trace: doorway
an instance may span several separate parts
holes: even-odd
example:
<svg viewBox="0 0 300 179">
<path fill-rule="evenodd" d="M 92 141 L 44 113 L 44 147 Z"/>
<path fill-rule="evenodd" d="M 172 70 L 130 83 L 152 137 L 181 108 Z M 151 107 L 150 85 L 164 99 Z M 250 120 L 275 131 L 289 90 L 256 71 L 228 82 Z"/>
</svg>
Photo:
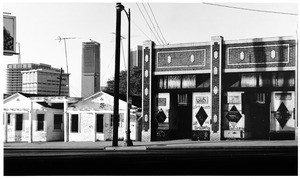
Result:
<svg viewBox="0 0 300 179">
<path fill-rule="evenodd" d="M 192 135 L 192 94 L 190 93 L 171 93 L 170 96 L 170 115 L 169 128 L 170 130 L 169 137 L 171 140 L 180 139 L 190 139 Z"/>
<path fill-rule="evenodd" d="M 254 92 L 245 92 L 243 95 L 243 105 L 242 103 L 243 108 L 243 112 L 245 115 L 245 137 L 246 139 L 267 140 L 269 139 L 270 125 L 270 94 L 268 93 Z"/>
</svg>

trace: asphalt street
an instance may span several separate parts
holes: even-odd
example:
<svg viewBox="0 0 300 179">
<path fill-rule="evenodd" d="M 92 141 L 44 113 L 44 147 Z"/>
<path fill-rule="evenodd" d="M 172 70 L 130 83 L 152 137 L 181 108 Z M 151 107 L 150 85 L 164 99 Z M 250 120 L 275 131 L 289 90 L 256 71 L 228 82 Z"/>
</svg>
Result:
<svg viewBox="0 0 300 179">
<path fill-rule="evenodd" d="M 213 143 L 207 143 L 207 145 L 199 145 L 194 142 L 176 142 L 171 143 L 152 143 L 152 145 L 136 145 L 133 147 L 112 147 L 108 146 L 104 147 L 81 147 L 77 145 L 79 147 L 56 147 L 54 148 L 44 147 L 40 144 L 31 145 L 31 147 L 21 147 L 17 144 L 13 146 L 7 143 L 4 149 L 4 176 L 47 176 L 66 175 L 71 176 L 78 175 L 82 176 L 105 175 L 113 176 L 128 175 L 197 175 L 221 176 L 228 175 L 257 176 L 266 175 L 270 176 L 285 175 L 298 175 L 298 147 L 294 144 L 290 146 L 288 142 L 276 143 L 261 142 L 265 145 L 259 145 L 259 143 L 248 143 L 249 145 L 239 143 L 228 145 L 220 145 Z"/>
</svg>

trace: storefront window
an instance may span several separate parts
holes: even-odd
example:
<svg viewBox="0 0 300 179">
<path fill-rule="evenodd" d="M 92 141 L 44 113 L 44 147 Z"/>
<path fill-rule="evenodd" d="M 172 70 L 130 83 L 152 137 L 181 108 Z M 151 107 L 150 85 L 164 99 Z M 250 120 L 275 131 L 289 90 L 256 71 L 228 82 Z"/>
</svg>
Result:
<svg viewBox="0 0 300 179">
<path fill-rule="evenodd" d="M 176 89 L 181 88 L 181 80 L 180 76 L 168 76 L 168 89 Z"/>
<path fill-rule="evenodd" d="M 196 76 L 194 75 L 183 75 L 182 78 L 182 88 L 196 88 Z"/>
</svg>

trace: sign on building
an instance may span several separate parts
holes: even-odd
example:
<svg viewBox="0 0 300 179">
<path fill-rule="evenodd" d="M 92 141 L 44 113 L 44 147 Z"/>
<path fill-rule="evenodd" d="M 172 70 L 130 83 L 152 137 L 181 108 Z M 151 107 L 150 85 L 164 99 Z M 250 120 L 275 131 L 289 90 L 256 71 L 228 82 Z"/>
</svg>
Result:
<svg viewBox="0 0 300 179">
<path fill-rule="evenodd" d="M 15 16 L 3 15 L 3 49 L 4 55 L 12 55 L 16 53 L 16 18 Z"/>
</svg>

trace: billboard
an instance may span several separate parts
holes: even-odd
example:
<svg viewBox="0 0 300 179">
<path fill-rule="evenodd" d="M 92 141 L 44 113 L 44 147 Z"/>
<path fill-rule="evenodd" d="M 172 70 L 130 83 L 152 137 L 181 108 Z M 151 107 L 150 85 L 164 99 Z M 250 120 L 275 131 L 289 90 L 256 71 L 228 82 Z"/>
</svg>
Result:
<svg viewBox="0 0 300 179">
<path fill-rule="evenodd" d="M 4 15 L 3 18 L 3 49 L 4 55 L 12 55 L 16 53 L 16 18 L 17 17 L 13 16 Z"/>
</svg>

